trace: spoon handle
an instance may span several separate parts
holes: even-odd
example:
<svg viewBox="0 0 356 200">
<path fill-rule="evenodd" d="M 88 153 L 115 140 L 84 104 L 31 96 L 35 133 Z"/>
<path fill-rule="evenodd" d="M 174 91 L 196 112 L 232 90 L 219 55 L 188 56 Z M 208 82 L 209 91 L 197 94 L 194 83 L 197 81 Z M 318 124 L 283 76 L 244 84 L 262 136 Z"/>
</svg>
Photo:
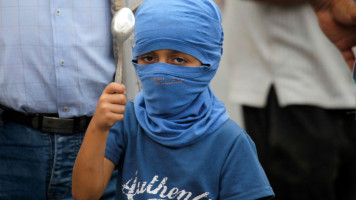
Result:
<svg viewBox="0 0 356 200">
<path fill-rule="evenodd" d="M 112 14 L 113 14 L 122 8 L 123 8 L 125 3 L 124 4 L 124 0 L 111 0 L 111 10 Z"/>
<path fill-rule="evenodd" d="M 116 68 L 115 81 L 117 83 L 118 83 L 122 84 L 123 82 L 123 68 L 124 46 L 123 42 L 119 42 L 119 50 L 117 51 L 118 53 L 118 60 Z"/>
</svg>

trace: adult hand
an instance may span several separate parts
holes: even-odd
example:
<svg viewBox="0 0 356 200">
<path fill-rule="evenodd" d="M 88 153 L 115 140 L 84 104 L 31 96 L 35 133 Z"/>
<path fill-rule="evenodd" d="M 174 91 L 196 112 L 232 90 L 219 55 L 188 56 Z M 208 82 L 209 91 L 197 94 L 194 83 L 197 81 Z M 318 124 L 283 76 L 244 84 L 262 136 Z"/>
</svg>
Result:
<svg viewBox="0 0 356 200">
<path fill-rule="evenodd" d="M 317 15 L 321 29 L 330 40 L 341 52 L 351 70 L 355 61 L 355 57 L 352 51 L 352 47 L 356 46 L 356 3 L 352 0 L 310 0 L 311 3 Z"/>
<path fill-rule="evenodd" d="M 115 83 L 110 83 L 104 90 L 102 94 L 99 99 L 95 113 L 91 121 L 90 126 L 101 132 L 108 132 L 111 127 L 115 124 L 115 122 L 123 120 L 124 116 L 125 107 L 127 100 L 125 94 L 125 86 L 121 84 Z"/>
</svg>

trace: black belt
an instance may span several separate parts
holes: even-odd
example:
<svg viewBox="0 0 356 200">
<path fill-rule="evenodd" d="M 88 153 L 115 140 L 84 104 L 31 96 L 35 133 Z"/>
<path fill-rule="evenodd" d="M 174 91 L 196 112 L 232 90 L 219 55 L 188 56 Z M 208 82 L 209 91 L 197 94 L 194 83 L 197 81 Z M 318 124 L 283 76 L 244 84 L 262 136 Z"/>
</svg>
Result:
<svg viewBox="0 0 356 200">
<path fill-rule="evenodd" d="M 59 118 L 57 114 L 27 114 L 20 112 L 12 110 L 4 110 L 1 117 L 3 121 L 9 121 L 26 125 L 43 132 L 68 135 L 82 132 L 86 131 L 86 129 L 92 117 L 82 116 L 84 117 L 64 118 Z"/>
</svg>

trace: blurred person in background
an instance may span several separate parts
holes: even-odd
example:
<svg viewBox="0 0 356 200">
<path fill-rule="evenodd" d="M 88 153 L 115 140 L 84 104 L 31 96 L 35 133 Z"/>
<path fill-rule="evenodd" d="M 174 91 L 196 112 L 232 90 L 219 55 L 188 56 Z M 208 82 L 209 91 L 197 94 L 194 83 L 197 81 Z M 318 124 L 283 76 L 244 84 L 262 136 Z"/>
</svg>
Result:
<svg viewBox="0 0 356 200">
<path fill-rule="evenodd" d="M 229 67 L 230 83 L 229 99 L 235 104 L 242 105 L 245 127 L 255 142 L 258 150 L 260 160 L 275 191 L 276 199 L 331 200 L 339 199 L 348 200 L 356 200 L 356 123 L 354 114 L 348 114 L 355 110 L 355 89 L 347 63 L 351 66 L 353 59 L 349 54 L 350 48 L 344 51 L 340 46 L 346 47 L 345 43 L 336 42 L 326 34 L 334 45 L 325 37 L 318 24 L 318 19 L 312 8 L 305 0 L 282 0 L 246 1 L 230 0 L 224 2 L 225 53 L 223 62 Z M 322 14 L 318 13 L 319 21 L 326 15 Z M 323 30 L 329 29 L 333 26 L 323 26 Z M 348 43 L 354 42 L 349 38 Z"/>
<path fill-rule="evenodd" d="M 95 0 L 91 1 L 75 0 L 66 0 L 52 1 L 42 0 L 10 1 L 0 1 L 0 174 L 0 199 L 63 199 L 71 197 L 71 183 L 72 169 L 86 129 L 95 109 L 98 99 L 106 85 L 113 81 L 116 65 L 114 60 L 111 33 L 111 20 L 110 1 Z M 104 199 L 114 199 L 116 183 L 113 179 L 109 185 L 104 195 Z M 127 6 L 132 6 L 139 1 L 134 1 L 130 0 Z"/>
</svg>

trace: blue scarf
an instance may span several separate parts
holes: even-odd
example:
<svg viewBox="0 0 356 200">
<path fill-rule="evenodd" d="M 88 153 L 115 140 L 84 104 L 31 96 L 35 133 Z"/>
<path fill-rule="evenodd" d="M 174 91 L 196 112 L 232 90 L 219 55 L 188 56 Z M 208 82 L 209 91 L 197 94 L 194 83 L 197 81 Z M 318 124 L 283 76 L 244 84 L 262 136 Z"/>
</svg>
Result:
<svg viewBox="0 0 356 200">
<path fill-rule="evenodd" d="M 221 126 L 228 118 L 224 104 L 216 98 L 209 86 L 211 80 L 215 74 L 219 64 L 222 52 L 223 31 L 221 25 L 221 15 L 217 6 L 211 0 L 145 0 L 136 12 L 135 45 L 133 51 L 133 63 L 142 85 L 143 90 L 135 97 L 135 111 L 138 122 L 151 139 L 163 145 L 171 147 L 183 147 L 193 144 L 211 134 Z M 137 65 L 137 56 L 159 49 L 170 49 L 180 51 L 192 55 L 204 64 L 199 67 L 187 67 L 162 63 L 158 63 L 147 65 Z"/>
</svg>

